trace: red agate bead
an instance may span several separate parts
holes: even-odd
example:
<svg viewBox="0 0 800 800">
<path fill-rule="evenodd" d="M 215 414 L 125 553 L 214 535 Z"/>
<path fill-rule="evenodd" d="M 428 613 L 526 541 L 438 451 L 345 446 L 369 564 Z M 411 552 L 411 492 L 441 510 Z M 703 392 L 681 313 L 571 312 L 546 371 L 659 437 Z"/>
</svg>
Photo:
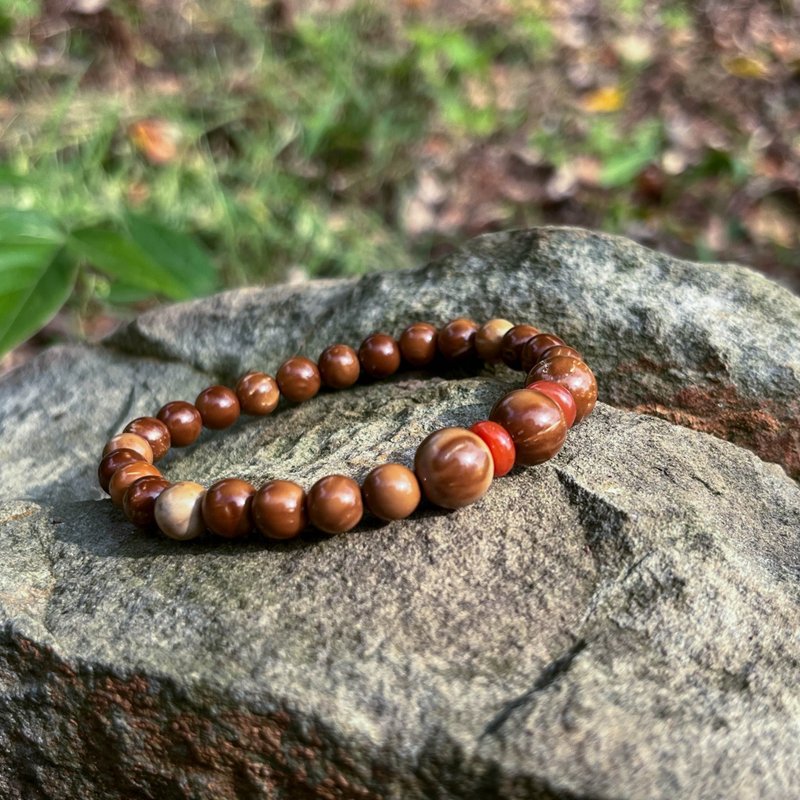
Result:
<svg viewBox="0 0 800 800">
<path fill-rule="evenodd" d="M 529 384 L 525 387 L 526 389 L 538 391 L 554 400 L 564 413 L 566 423 L 568 427 L 572 427 L 575 421 L 577 413 L 577 409 L 575 399 L 570 391 L 564 386 L 553 381 L 541 380 Z"/>
<path fill-rule="evenodd" d="M 494 464 L 494 477 L 500 477 L 505 475 L 513 468 L 516 457 L 516 449 L 510 434 L 501 425 L 488 420 L 477 422 L 468 429 L 479 436 L 487 445 L 491 453 Z"/>
</svg>

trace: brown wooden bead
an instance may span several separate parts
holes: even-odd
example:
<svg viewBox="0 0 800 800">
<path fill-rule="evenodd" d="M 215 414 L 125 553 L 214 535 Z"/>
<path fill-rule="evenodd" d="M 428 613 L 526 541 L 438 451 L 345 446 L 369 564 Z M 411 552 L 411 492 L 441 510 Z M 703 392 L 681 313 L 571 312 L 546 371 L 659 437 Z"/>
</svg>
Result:
<svg viewBox="0 0 800 800">
<path fill-rule="evenodd" d="M 146 476 L 156 476 L 161 477 L 161 472 L 155 466 L 144 461 L 140 461 L 123 466 L 117 470 L 111 478 L 109 485 L 109 493 L 114 504 L 121 507 L 125 492 L 130 485 L 139 478 Z"/>
<path fill-rule="evenodd" d="M 367 506 L 374 515 L 384 520 L 395 520 L 404 519 L 414 512 L 422 498 L 418 480 L 411 470 L 399 463 L 386 463 L 374 468 L 365 478 L 362 488 L 363 496 Z"/>
<path fill-rule="evenodd" d="M 521 351 L 520 364 L 523 371 L 528 372 L 543 358 L 544 354 L 547 350 L 556 346 L 564 346 L 563 340 L 553 334 L 547 333 L 539 333 L 534 336 L 524 344 Z"/>
<path fill-rule="evenodd" d="M 157 418 L 165 425 L 168 430 L 172 445 L 178 447 L 188 446 L 196 440 L 202 431 L 202 417 L 194 405 L 184 401 L 172 401 L 163 406 L 157 414 Z"/>
<path fill-rule="evenodd" d="M 475 347 L 478 358 L 488 363 L 492 363 L 501 361 L 502 340 L 505 334 L 515 325 L 511 322 L 501 318 L 496 318 L 486 322 L 478 329 L 475 339 Z"/>
<path fill-rule="evenodd" d="M 513 326 L 504 336 L 501 345 L 501 357 L 504 363 L 513 369 L 521 369 L 521 355 L 522 349 L 526 342 L 534 336 L 538 334 L 539 330 L 533 326 L 526 324 Z"/>
<path fill-rule="evenodd" d="M 124 431 L 140 435 L 148 441 L 151 447 L 153 454 L 153 460 L 158 461 L 167 453 L 171 445 L 171 439 L 169 431 L 166 425 L 161 421 L 154 417 L 141 417 L 133 420 L 125 427 Z"/>
<path fill-rule="evenodd" d="M 437 353 L 437 328 L 430 323 L 418 322 L 405 327 L 399 339 L 399 346 L 402 358 L 411 367 L 418 368 L 426 366 L 433 362 Z"/>
<path fill-rule="evenodd" d="M 114 436 L 108 441 L 103 450 L 103 457 L 115 450 L 125 449 L 129 449 L 142 455 L 143 459 L 149 463 L 153 463 L 154 458 L 152 449 L 147 439 L 137 434 L 125 432 Z"/>
<path fill-rule="evenodd" d="M 497 402 L 490 413 L 490 420 L 499 424 L 508 431 L 514 443 L 516 451 L 516 464 L 526 466 L 539 464 L 553 457 L 563 446 L 568 429 L 564 414 L 558 404 L 548 396 L 534 390 L 522 389 L 510 392 Z"/>
<path fill-rule="evenodd" d="M 252 500 L 256 490 L 254 486 L 248 482 L 237 478 L 228 478 L 215 482 L 206 492 L 202 501 L 202 513 L 205 524 L 213 533 L 226 538 L 240 538 L 246 536 L 252 529 L 252 521 L 250 511 Z"/>
<path fill-rule="evenodd" d="M 163 491 L 171 485 L 169 481 L 162 477 L 156 476 L 144 476 L 134 481 L 124 493 L 122 506 L 125 514 L 129 521 L 138 527 L 146 528 L 155 526 L 155 504 L 157 499 Z"/>
<path fill-rule="evenodd" d="M 239 379 L 235 389 L 242 413 L 259 416 L 267 415 L 274 411 L 278 404 L 280 396 L 279 388 L 276 381 L 271 375 L 261 372 L 248 372 Z"/>
<path fill-rule="evenodd" d="M 331 534 L 341 533 L 351 530 L 363 517 L 363 507 L 360 487 L 353 479 L 342 475 L 329 475 L 317 481 L 308 492 L 307 501 L 307 509 L 310 522 L 321 531 Z"/>
<path fill-rule="evenodd" d="M 555 346 L 546 350 L 540 359 L 540 361 L 561 356 L 567 356 L 575 358 L 579 360 L 583 360 L 582 355 L 572 347 L 564 345 L 558 345 L 560 346 Z"/>
<path fill-rule="evenodd" d="M 483 496 L 490 487 L 494 472 L 492 455 L 487 445 L 480 437 L 464 428 L 449 427 L 431 433 L 420 445 L 415 456 L 415 469 L 422 491 L 431 502 L 444 508 L 455 509 L 468 505 Z"/>
<path fill-rule="evenodd" d="M 272 539 L 288 539 L 298 535 L 308 526 L 308 517 L 306 509 L 306 495 L 302 487 L 292 481 L 280 480 L 272 480 L 263 485 L 253 497 L 251 512 L 256 528 L 265 536 Z"/>
<path fill-rule="evenodd" d="M 160 530 L 168 537 L 175 540 L 184 541 L 199 537 L 206 530 L 202 512 L 202 500 L 206 491 L 202 485 L 194 482 L 185 481 L 174 484 L 163 491 L 155 502 L 155 520 Z"/>
<path fill-rule="evenodd" d="M 359 349 L 358 354 L 362 369 L 368 376 L 378 379 L 387 377 L 397 371 L 400 365 L 400 350 L 398 344 L 393 337 L 384 333 L 374 333 L 364 339 Z"/>
<path fill-rule="evenodd" d="M 478 329 L 478 324 L 467 318 L 458 318 L 449 322 L 438 332 L 437 341 L 438 350 L 444 358 L 451 360 L 463 360 L 475 355 L 475 341 Z"/>
<path fill-rule="evenodd" d="M 352 347 L 344 344 L 336 344 L 326 348 L 319 357 L 318 364 L 321 379 L 325 386 L 334 389 L 345 389 L 355 384 L 359 377 L 361 368 L 358 355 Z"/>
<path fill-rule="evenodd" d="M 284 397 L 291 402 L 298 403 L 303 402 L 313 397 L 318 393 L 321 386 L 321 378 L 317 365 L 308 358 L 301 356 L 296 356 L 286 360 L 279 368 L 276 377 L 280 390 Z"/>
<path fill-rule="evenodd" d="M 546 359 L 538 363 L 531 371 L 528 376 L 528 383 L 538 380 L 548 380 L 557 382 L 567 388 L 574 397 L 576 406 L 576 417 L 575 424 L 577 424 L 591 412 L 596 404 L 598 391 L 595 377 L 590 368 L 582 360 L 568 356 L 560 356 L 552 357 L 548 355 Z"/>
<path fill-rule="evenodd" d="M 226 386 L 214 385 L 203 390 L 197 397 L 195 401 L 195 406 L 200 414 L 205 427 L 210 429 L 217 430 L 229 427 L 237 421 L 241 412 L 239 401 L 235 392 Z"/>
<path fill-rule="evenodd" d="M 101 461 L 98 468 L 98 481 L 103 491 L 108 492 L 111 479 L 117 470 L 129 464 L 138 462 L 147 463 L 141 454 L 135 451 L 127 449 L 121 449 L 109 453 L 104 456 Z"/>
</svg>

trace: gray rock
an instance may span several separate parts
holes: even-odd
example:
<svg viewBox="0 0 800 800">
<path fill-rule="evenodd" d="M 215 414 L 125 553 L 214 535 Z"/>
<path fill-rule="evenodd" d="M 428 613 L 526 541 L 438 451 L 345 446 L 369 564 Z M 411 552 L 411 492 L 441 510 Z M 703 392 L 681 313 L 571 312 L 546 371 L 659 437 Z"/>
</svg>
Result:
<svg viewBox="0 0 800 800">
<path fill-rule="evenodd" d="M 800 303 L 746 269 L 687 265 L 619 240 L 565 229 L 482 237 L 460 254 L 418 271 L 295 287 L 236 292 L 148 314 L 100 348 L 57 348 L 0 382 L 0 792 L 2 798 L 453 797 L 564 798 L 800 798 L 799 597 L 800 489 L 781 468 L 719 438 L 601 404 L 552 462 L 504 477 L 478 504 L 453 513 L 427 508 L 410 521 L 379 526 L 367 520 L 353 533 L 335 538 L 310 534 L 290 543 L 175 543 L 133 530 L 93 485 L 98 448 L 122 422 L 252 366 L 273 369 L 290 352 L 316 354 L 326 344 L 422 317 L 439 321 L 460 313 L 538 320 L 581 347 L 598 370 L 605 399 L 655 397 L 660 404 L 680 385 L 713 386 L 723 375 L 738 397 L 768 400 L 777 414 L 791 415 L 798 396 Z M 484 417 L 492 401 L 521 378 L 502 367 L 478 377 L 405 375 L 280 411 L 268 420 L 249 420 L 169 457 L 170 478 L 293 477 L 306 484 L 332 470 L 360 477 L 378 460 L 408 460 L 427 431 Z M 672 364 L 668 375 L 619 368 L 638 359 Z"/>
</svg>

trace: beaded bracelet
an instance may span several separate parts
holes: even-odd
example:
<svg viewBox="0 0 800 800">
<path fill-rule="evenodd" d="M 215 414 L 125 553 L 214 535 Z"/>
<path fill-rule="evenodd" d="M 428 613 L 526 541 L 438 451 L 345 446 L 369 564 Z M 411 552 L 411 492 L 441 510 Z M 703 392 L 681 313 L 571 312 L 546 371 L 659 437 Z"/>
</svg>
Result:
<svg viewBox="0 0 800 800">
<path fill-rule="evenodd" d="M 255 528 L 268 539 L 289 539 L 311 525 L 328 534 L 350 531 L 362 518 L 364 507 L 381 520 L 404 519 L 414 512 L 424 496 L 433 504 L 452 510 L 473 503 L 485 494 L 494 478 L 507 474 L 514 465 L 531 466 L 552 458 L 563 446 L 568 429 L 588 415 L 596 404 L 598 384 L 579 353 L 558 337 L 526 324 L 516 325 L 504 319 L 493 319 L 481 326 L 466 318 L 457 318 L 440 329 L 421 321 L 408 326 L 397 340 L 385 333 L 370 334 L 357 350 L 340 343 L 324 349 L 317 363 L 300 355 L 287 359 L 274 377 L 262 372 L 247 372 L 233 390 L 217 384 L 204 389 L 194 402 L 170 401 L 153 417 L 136 418 L 106 444 L 98 471 L 100 485 L 134 525 L 145 528 L 156 526 L 168 537 L 178 540 L 194 539 L 207 530 L 226 538 L 244 538 Z M 281 395 L 292 404 L 313 398 L 323 386 L 336 391 L 354 385 L 362 373 L 373 379 L 385 378 L 398 370 L 402 362 L 413 369 L 431 365 L 436 358 L 465 364 L 476 358 L 489 363 L 500 362 L 527 373 L 525 389 L 512 390 L 495 403 L 488 418 L 468 428 L 448 427 L 430 433 L 417 448 L 413 471 L 400 463 L 384 463 L 368 473 L 361 486 L 347 476 L 335 474 L 321 478 L 307 492 L 290 480 L 270 480 L 258 489 L 238 477 L 222 479 L 207 489 L 196 482 L 170 483 L 153 464 L 174 447 L 192 445 L 203 428 L 221 430 L 234 424 L 242 413 L 261 417 L 275 411 Z"/>
</svg>

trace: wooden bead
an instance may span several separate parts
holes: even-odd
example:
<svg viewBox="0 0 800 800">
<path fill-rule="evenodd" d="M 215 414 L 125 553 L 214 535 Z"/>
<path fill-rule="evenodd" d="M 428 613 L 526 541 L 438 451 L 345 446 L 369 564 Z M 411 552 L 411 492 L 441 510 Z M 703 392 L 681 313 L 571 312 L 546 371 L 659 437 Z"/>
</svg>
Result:
<svg viewBox="0 0 800 800">
<path fill-rule="evenodd" d="M 575 422 L 577 411 L 575 400 L 570 391 L 564 386 L 553 381 L 539 380 L 527 385 L 526 389 L 539 391 L 544 394 L 550 397 L 558 404 L 564 414 L 567 427 L 572 427 Z"/>
<path fill-rule="evenodd" d="M 237 478 L 228 478 L 215 482 L 207 491 L 202 501 L 202 514 L 207 528 L 214 533 L 225 538 L 240 538 L 245 536 L 253 529 L 250 511 L 253 497 L 256 491 L 254 486 L 248 482 Z"/>
<path fill-rule="evenodd" d="M 364 339 L 358 351 L 358 355 L 363 371 L 372 378 L 379 379 L 387 377 L 397 371 L 400 365 L 400 350 L 397 342 L 390 335 L 383 333 L 374 333 Z"/>
<path fill-rule="evenodd" d="M 341 533 L 351 530 L 361 520 L 363 513 L 362 495 L 359 485 L 351 478 L 341 475 L 329 475 L 317 481 L 308 492 L 307 501 L 307 509 L 310 522 L 321 531 L 331 534 Z"/>
<path fill-rule="evenodd" d="M 126 490 L 134 481 L 142 477 L 152 475 L 161 477 L 161 473 L 155 466 L 144 461 L 139 461 L 134 463 L 128 464 L 116 470 L 111 478 L 109 485 L 109 494 L 114 505 L 118 506 L 122 506 L 123 498 Z"/>
<path fill-rule="evenodd" d="M 533 326 L 526 324 L 513 326 L 504 336 L 501 343 L 501 357 L 504 363 L 513 369 L 521 369 L 521 355 L 522 349 L 526 342 L 534 336 L 538 334 L 539 330 Z"/>
<path fill-rule="evenodd" d="M 134 433 L 122 433 L 114 436 L 108 441 L 103 450 L 103 456 L 107 455 L 115 450 L 126 449 L 132 450 L 140 454 L 144 460 L 149 463 L 153 463 L 154 455 L 151 447 L 146 438 Z"/>
<path fill-rule="evenodd" d="M 374 468 L 366 477 L 362 485 L 363 496 L 367 506 L 374 515 L 384 520 L 395 520 L 404 519 L 414 512 L 422 498 L 418 480 L 411 470 L 399 463 L 386 463 Z"/>
<path fill-rule="evenodd" d="M 559 345 L 548 349 L 544 352 L 539 361 L 560 356 L 567 356 L 575 358 L 579 360 L 583 360 L 582 356 L 578 351 L 571 347 L 566 345 Z"/>
<path fill-rule="evenodd" d="M 163 406 L 157 414 L 157 418 L 165 425 L 168 430 L 172 445 L 178 447 L 188 446 L 196 440 L 202 431 L 202 419 L 198 410 L 190 403 L 183 401 L 172 401 Z"/>
<path fill-rule="evenodd" d="M 420 368 L 431 364 L 437 355 L 437 328 L 429 323 L 417 322 L 406 327 L 401 334 L 399 341 L 399 346 L 402 358 L 410 366 L 414 368 Z"/>
<path fill-rule="evenodd" d="M 98 481 L 103 491 L 108 492 L 111 479 L 117 470 L 129 464 L 139 462 L 147 463 L 139 452 L 127 449 L 121 449 L 109 453 L 104 456 L 101 461 L 98 468 Z"/>
<path fill-rule="evenodd" d="M 234 424 L 239 418 L 241 411 L 239 401 L 235 392 L 226 386 L 214 385 L 203 390 L 197 397 L 195 401 L 195 406 L 200 414 L 204 427 L 215 430 L 224 429 Z"/>
<path fill-rule="evenodd" d="M 568 428 L 562 411 L 555 401 L 542 393 L 525 389 L 511 391 L 497 402 L 490 413 L 490 420 L 499 424 L 509 432 L 516 449 L 516 463 L 525 466 L 539 464 L 553 457 L 562 447 L 566 438 Z"/>
<path fill-rule="evenodd" d="M 358 355 L 352 347 L 344 344 L 336 344 L 324 349 L 318 360 L 319 371 L 323 384 L 332 389 L 345 389 L 356 383 L 360 374 L 360 365 Z"/>
<path fill-rule="evenodd" d="M 565 344 L 561 339 L 553 334 L 547 333 L 539 333 L 528 340 L 522 347 L 520 359 L 520 364 L 523 371 L 527 372 L 541 360 L 542 360 L 545 352 L 552 347 L 561 346 Z"/>
<path fill-rule="evenodd" d="M 577 424 L 591 412 L 596 404 L 598 391 L 596 380 L 590 368 L 582 361 L 573 357 L 565 356 L 547 357 L 535 366 L 528 375 L 528 383 L 543 380 L 553 381 L 562 385 L 569 390 L 575 400 L 576 408 L 575 424 Z"/>
<path fill-rule="evenodd" d="M 235 389 L 242 413 L 257 416 L 267 415 L 273 412 L 278 405 L 280 393 L 276 380 L 269 374 L 261 372 L 248 372 L 239 379 Z"/>
<path fill-rule="evenodd" d="M 423 492 L 432 503 L 448 509 L 460 508 L 478 500 L 490 487 L 494 472 L 492 455 L 484 441 L 477 435 L 463 428 L 449 427 L 431 433 L 420 445 L 415 456 L 415 470 Z"/>
<path fill-rule="evenodd" d="M 503 336 L 515 325 L 511 322 L 501 318 L 496 318 L 486 322 L 478 329 L 475 339 L 475 347 L 478 358 L 488 363 L 498 362 L 502 360 L 501 352 Z"/>
<path fill-rule="evenodd" d="M 125 514 L 129 521 L 138 527 L 148 528 L 155 526 L 155 502 L 162 492 L 170 486 L 170 482 L 163 477 L 155 476 L 144 476 L 134 481 L 124 493 L 122 506 Z"/>
<path fill-rule="evenodd" d="M 251 511 L 256 528 L 266 537 L 273 539 L 288 539 L 299 535 L 308 525 L 308 517 L 306 509 L 306 496 L 303 488 L 294 482 L 283 480 L 272 480 L 263 485 L 253 497 Z"/>
<path fill-rule="evenodd" d="M 492 454 L 494 469 L 494 477 L 501 477 L 505 475 L 513 468 L 516 458 L 515 446 L 509 433 L 500 425 L 488 420 L 474 423 L 469 430 L 479 436 L 486 444 Z"/>
<path fill-rule="evenodd" d="M 161 421 L 154 417 L 141 417 L 133 420 L 124 428 L 124 431 L 140 435 L 147 440 L 151 447 L 154 461 L 160 460 L 168 451 L 171 445 L 171 439 L 169 431 L 166 425 Z"/>
<path fill-rule="evenodd" d="M 160 530 L 169 538 L 181 541 L 189 540 L 199 537 L 205 530 L 205 525 L 202 513 L 202 500 L 205 494 L 205 488 L 198 483 L 185 481 L 177 483 L 165 489 L 156 500 L 154 513 L 156 522 Z"/>
<path fill-rule="evenodd" d="M 276 375 L 276 379 L 281 392 L 286 399 L 294 403 L 303 402 L 313 397 L 318 393 L 321 386 L 321 377 L 317 365 L 308 358 L 301 356 L 296 356 L 286 360 L 280 367 Z"/>
<path fill-rule="evenodd" d="M 478 324 L 468 318 L 458 318 L 448 323 L 438 332 L 437 341 L 437 347 L 442 356 L 449 360 L 463 360 L 475 355 L 475 341 L 478 329 Z"/>
</svg>

